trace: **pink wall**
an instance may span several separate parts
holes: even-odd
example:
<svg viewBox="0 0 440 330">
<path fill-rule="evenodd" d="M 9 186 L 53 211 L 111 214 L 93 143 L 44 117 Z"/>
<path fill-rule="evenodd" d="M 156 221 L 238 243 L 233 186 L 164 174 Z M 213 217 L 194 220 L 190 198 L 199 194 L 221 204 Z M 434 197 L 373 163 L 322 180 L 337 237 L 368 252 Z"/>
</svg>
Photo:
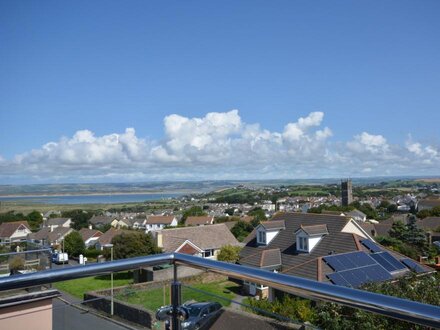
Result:
<svg viewBox="0 0 440 330">
<path fill-rule="evenodd" d="M 52 330 L 52 298 L 35 302 L 27 303 L 9 307 L 1 308 L 0 311 L 0 329 L 21 330 Z"/>
</svg>

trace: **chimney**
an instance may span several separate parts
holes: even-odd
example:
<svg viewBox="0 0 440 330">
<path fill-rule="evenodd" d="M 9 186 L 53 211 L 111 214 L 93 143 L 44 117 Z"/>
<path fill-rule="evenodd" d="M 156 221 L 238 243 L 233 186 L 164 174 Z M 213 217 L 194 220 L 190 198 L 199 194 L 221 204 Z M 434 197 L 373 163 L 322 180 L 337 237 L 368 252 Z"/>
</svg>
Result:
<svg viewBox="0 0 440 330">
<path fill-rule="evenodd" d="M 93 229 L 92 226 L 92 224 L 89 224 L 88 228 L 91 230 Z"/>
<path fill-rule="evenodd" d="M 50 232 L 53 232 L 54 228 L 54 226 L 52 225 L 50 225 Z"/>
</svg>

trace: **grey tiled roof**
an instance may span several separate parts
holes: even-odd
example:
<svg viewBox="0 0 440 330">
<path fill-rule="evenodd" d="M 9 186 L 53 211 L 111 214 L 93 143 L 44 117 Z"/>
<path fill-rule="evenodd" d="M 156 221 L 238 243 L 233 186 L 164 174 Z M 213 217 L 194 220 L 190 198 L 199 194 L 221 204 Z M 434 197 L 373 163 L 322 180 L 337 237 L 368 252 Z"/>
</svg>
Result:
<svg viewBox="0 0 440 330">
<path fill-rule="evenodd" d="M 274 221 L 269 221 L 261 222 L 260 224 L 267 230 L 285 229 L 285 224 L 284 220 L 272 220 Z"/>
<path fill-rule="evenodd" d="M 71 219 L 69 218 L 50 218 L 46 220 L 45 225 L 49 227 L 52 225 L 59 226 L 61 226 L 69 220 Z"/>
<path fill-rule="evenodd" d="M 301 229 L 307 234 L 312 236 L 315 235 L 326 235 L 328 234 L 327 225 L 325 224 L 321 225 L 313 225 L 301 226 Z"/>
<path fill-rule="evenodd" d="M 342 233 L 341 231 L 350 219 L 347 217 L 336 215 L 327 215 L 307 213 L 280 213 L 268 222 L 275 221 L 284 220 L 285 225 L 285 229 L 280 231 L 277 236 L 273 239 L 268 246 L 259 246 L 256 241 L 255 230 L 245 239 L 247 243 L 240 253 L 241 257 L 239 263 L 242 264 L 256 267 L 260 267 L 263 251 L 268 250 L 279 249 L 281 256 L 282 267 L 281 272 L 292 275 L 305 277 L 316 280 L 317 278 L 317 270 L 318 258 L 333 253 L 339 253 L 357 250 L 358 246 L 356 243 L 354 235 L 349 233 Z M 296 237 L 295 232 L 302 226 L 326 226 L 327 230 L 329 234 L 323 237 L 317 246 L 309 253 L 298 253 L 296 247 Z"/>
<path fill-rule="evenodd" d="M 265 261 L 265 259 L 271 260 L 275 259 L 276 252 L 271 252 L 279 249 L 281 258 L 281 273 L 308 278 L 314 280 L 325 281 L 329 281 L 325 275 L 334 272 L 323 260 L 322 258 L 331 254 L 337 254 L 355 251 L 371 252 L 359 241 L 365 239 L 355 234 L 343 232 L 341 231 L 350 220 L 348 217 L 316 214 L 285 213 L 276 215 L 273 220 L 285 220 L 285 229 L 280 231 L 276 237 L 266 246 L 257 245 L 255 234 L 255 230 L 245 239 L 246 245 L 241 251 L 239 263 L 245 265 L 256 267 L 266 267 L 273 261 Z M 323 229 L 325 225 L 329 234 L 323 236 L 319 242 L 310 253 L 298 252 L 296 248 L 296 232 L 302 227 L 311 227 Z M 398 259 L 402 259 L 405 256 L 399 255 L 392 251 L 388 251 Z M 383 250 L 387 251 L 386 247 L 381 247 Z M 409 272 L 407 269 L 404 273 Z"/>
</svg>

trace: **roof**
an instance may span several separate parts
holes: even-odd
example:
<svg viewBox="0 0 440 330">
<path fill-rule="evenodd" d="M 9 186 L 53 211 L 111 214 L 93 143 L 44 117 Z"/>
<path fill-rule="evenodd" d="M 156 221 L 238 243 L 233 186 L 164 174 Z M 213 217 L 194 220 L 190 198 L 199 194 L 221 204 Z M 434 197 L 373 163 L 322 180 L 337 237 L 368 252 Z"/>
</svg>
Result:
<svg viewBox="0 0 440 330">
<path fill-rule="evenodd" d="M 98 241 L 101 246 L 107 244 L 111 243 L 112 239 L 116 236 L 123 233 L 123 232 L 127 232 L 124 230 L 112 228 L 111 228 L 104 233 L 104 234 L 99 237 Z"/>
<path fill-rule="evenodd" d="M 59 227 L 53 228 L 52 232 L 50 227 L 45 227 L 37 232 L 29 234 L 29 238 L 31 239 L 38 240 L 46 240 L 48 243 L 57 241 L 59 238 L 63 238 L 68 234 L 73 231 L 73 229 L 68 227 Z"/>
<path fill-rule="evenodd" d="M 185 227 L 163 230 L 161 232 L 164 252 L 173 252 L 186 240 L 188 240 L 203 250 L 210 249 L 218 249 L 225 245 L 239 245 L 239 243 L 229 230 L 226 225 L 222 223 L 223 224 L 216 224 L 208 226 Z"/>
<path fill-rule="evenodd" d="M 280 231 L 276 237 L 266 246 L 261 246 L 256 243 L 255 230 L 246 238 L 247 243 L 240 253 L 240 264 L 256 267 L 267 267 L 268 261 L 264 261 L 269 255 L 273 260 L 276 253 L 267 251 L 279 250 L 281 257 L 281 273 L 308 278 L 313 280 L 330 281 L 325 275 L 334 272 L 327 263 L 323 261 L 323 257 L 348 252 L 359 251 L 370 253 L 369 249 L 360 242 L 366 238 L 364 238 L 352 233 L 342 232 L 342 230 L 348 222 L 353 221 L 347 217 L 335 215 L 309 214 L 299 213 L 286 213 L 276 215 L 270 222 L 276 220 L 285 220 L 285 230 Z M 296 248 L 296 233 L 300 229 L 305 229 L 314 232 L 322 232 L 325 227 L 328 231 L 328 235 L 323 236 L 319 242 L 310 253 L 306 253 L 298 252 Z M 391 251 L 388 251 L 399 259 L 404 258 Z M 387 251 L 385 247 L 380 246 L 382 250 Z"/>
<path fill-rule="evenodd" d="M 240 264 L 258 267 L 260 266 L 263 250 L 279 249 L 281 254 L 282 268 L 283 273 L 305 277 L 317 280 L 317 258 L 323 256 L 333 253 L 349 252 L 357 249 L 357 245 L 353 236 L 353 234 L 340 232 L 350 220 L 350 218 L 338 215 L 328 215 L 308 213 L 279 213 L 267 222 L 284 220 L 285 230 L 281 230 L 275 238 L 266 246 L 259 246 L 256 241 L 255 230 L 246 238 L 247 243 L 240 253 Z M 297 253 L 296 244 L 296 232 L 303 226 L 315 226 L 317 225 L 325 225 L 329 234 L 323 237 L 318 245 L 313 249 L 311 253 Z"/>
<path fill-rule="evenodd" d="M 425 218 L 416 222 L 416 225 L 420 228 L 424 229 L 425 230 L 435 230 L 438 228 L 440 228 L 440 217 L 428 217 L 426 218 Z"/>
<path fill-rule="evenodd" d="M 271 220 L 273 221 L 269 221 L 261 222 L 260 225 L 262 226 L 267 230 L 276 230 L 285 229 L 285 224 L 284 220 Z"/>
<path fill-rule="evenodd" d="M 89 220 L 89 224 L 90 223 L 94 225 L 98 225 L 102 224 L 103 225 L 107 224 L 111 224 L 114 219 L 115 219 L 114 217 L 100 216 L 94 216 Z"/>
<path fill-rule="evenodd" d="M 360 211 L 356 209 L 351 211 L 346 214 L 347 216 L 356 217 L 366 218 L 366 214 L 361 211 Z"/>
<path fill-rule="evenodd" d="M 186 225 L 201 225 L 212 224 L 214 218 L 211 216 L 188 216 L 185 222 Z"/>
<path fill-rule="evenodd" d="M 11 237 L 20 226 L 25 226 L 29 231 L 29 225 L 27 221 L 16 221 L 12 222 L 4 222 L 0 224 L 0 237 Z"/>
<path fill-rule="evenodd" d="M 437 199 L 432 198 L 430 199 L 423 199 L 418 202 L 417 207 L 421 206 L 426 207 L 433 207 L 440 206 L 440 198 L 435 198 Z"/>
<path fill-rule="evenodd" d="M 307 234 L 311 236 L 316 235 L 327 235 L 328 233 L 327 226 L 326 224 L 322 224 L 320 225 L 314 225 L 302 226 L 302 224 L 300 229 L 301 229 Z"/>
<path fill-rule="evenodd" d="M 272 249 L 264 250 L 260 253 L 248 256 L 246 261 L 244 261 L 248 264 L 253 264 L 261 268 L 276 269 L 280 267 L 282 263 L 281 260 L 281 253 L 279 248 L 274 248 L 276 249 Z M 246 259 L 244 258 L 241 260 L 243 261 Z"/>
<path fill-rule="evenodd" d="M 99 237 L 103 235 L 104 234 L 100 231 L 95 229 L 83 228 L 79 231 L 79 232 L 84 242 L 85 241 L 86 241 L 92 237 L 97 236 L 95 237 Z"/>
<path fill-rule="evenodd" d="M 54 226 L 61 226 L 67 222 L 68 221 L 72 219 L 70 218 L 50 218 L 45 221 L 46 226 L 56 225 Z"/>
<path fill-rule="evenodd" d="M 147 224 L 161 224 L 170 225 L 175 218 L 176 217 L 172 215 L 170 216 L 161 216 L 151 215 L 147 217 L 146 225 Z"/>
</svg>

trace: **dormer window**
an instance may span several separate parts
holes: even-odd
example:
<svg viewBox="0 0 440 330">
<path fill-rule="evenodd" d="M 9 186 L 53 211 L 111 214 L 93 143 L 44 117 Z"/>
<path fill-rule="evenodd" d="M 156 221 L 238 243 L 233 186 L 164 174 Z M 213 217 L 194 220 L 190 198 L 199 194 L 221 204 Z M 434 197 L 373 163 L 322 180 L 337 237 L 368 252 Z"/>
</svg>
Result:
<svg viewBox="0 0 440 330">
<path fill-rule="evenodd" d="M 328 234 L 327 225 L 314 225 L 312 226 L 302 226 L 295 232 L 296 236 L 296 247 L 298 252 L 305 252 L 310 253 L 313 249 L 320 241 L 323 237 L 323 236 Z"/>
<path fill-rule="evenodd" d="M 260 244 L 266 244 L 266 232 L 262 230 L 260 230 L 259 232 L 258 230 L 258 234 L 257 243 Z"/>
<path fill-rule="evenodd" d="M 262 245 L 268 245 L 282 229 L 285 229 L 285 225 L 284 220 L 274 220 L 272 221 L 268 221 L 260 223 L 260 224 L 256 229 L 256 236 L 257 244 Z"/>
<path fill-rule="evenodd" d="M 299 237 L 299 248 L 298 248 L 299 250 L 308 252 L 308 238 L 306 237 Z"/>
</svg>

